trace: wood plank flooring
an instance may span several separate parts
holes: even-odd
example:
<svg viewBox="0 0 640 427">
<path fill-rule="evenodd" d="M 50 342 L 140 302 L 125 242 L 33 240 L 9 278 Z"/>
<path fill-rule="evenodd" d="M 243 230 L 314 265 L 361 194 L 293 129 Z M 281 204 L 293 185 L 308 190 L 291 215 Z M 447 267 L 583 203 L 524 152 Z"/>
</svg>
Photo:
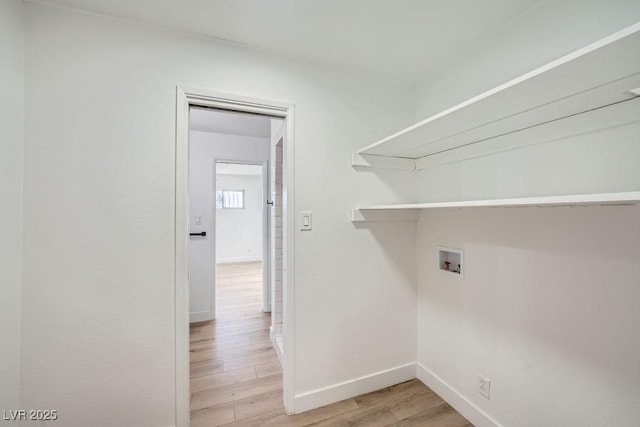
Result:
<svg viewBox="0 0 640 427">
<path fill-rule="evenodd" d="M 464 427 L 472 425 L 438 396 L 416 379 L 293 416 L 286 415 L 282 402 L 282 371 L 274 349 L 269 340 L 270 315 L 261 312 L 262 285 L 262 263 L 218 264 L 217 289 L 217 317 L 215 321 L 192 324 L 190 336 L 191 346 L 190 358 L 191 378 L 191 427 L 236 426 L 397 426 Z"/>
</svg>

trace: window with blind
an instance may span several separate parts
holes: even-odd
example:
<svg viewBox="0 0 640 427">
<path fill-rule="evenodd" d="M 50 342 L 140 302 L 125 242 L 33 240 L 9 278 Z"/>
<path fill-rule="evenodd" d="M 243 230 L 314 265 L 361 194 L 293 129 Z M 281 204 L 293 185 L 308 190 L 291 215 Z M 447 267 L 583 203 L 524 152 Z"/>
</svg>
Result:
<svg viewBox="0 0 640 427">
<path fill-rule="evenodd" d="M 245 199 L 244 190 L 216 190 L 216 209 L 244 209 L 245 205 Z"/>
</svg>

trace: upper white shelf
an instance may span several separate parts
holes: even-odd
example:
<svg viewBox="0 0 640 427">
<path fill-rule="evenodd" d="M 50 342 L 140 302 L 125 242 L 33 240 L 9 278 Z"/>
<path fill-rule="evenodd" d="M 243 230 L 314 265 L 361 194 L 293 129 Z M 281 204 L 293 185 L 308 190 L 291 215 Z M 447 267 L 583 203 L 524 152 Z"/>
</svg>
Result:
<svg viewBox="0 0 640 427">
<path fill-rule="evenodd" d="M 520 132 L 526 132 L 536 128 L 549 126 L 555 134 L 562 133 L 558 128 L 558 122 L 566 122 L 566 128 L 575 128 L 578 123 L 575 117 L 584 114 L 590 116 L 581 122 L 591 127 L 616 125 L 639 120 L 638 111 L 640 89 L 640 22 L 618 32 L 430 117 L 385 138 L 358 151 L 353 160 L 354 165 L 383 166 L 405 169 L 416 169 L 416 160 Z M 615 115 L 605 111 L 611 107 L 616 109 Z M 534 136 L 543 138 L 538 129 Z"/>
<path fill-rule="evenodd" d="M 640 191 L 634 192 L 603 193 L 593 194 L 535 197 L 503 199 L 438 202 L 406 204 L 396 204 L 367 206 L 354 209 L 351 218 L 353 222 L 366 221 L 399 220 L 407 221 L 417 219 L 417 211 L 421 209 L 451 208 L 488 207 L 537 207 L 611 205 L 629 205 L 640 204 Z"/>
</svg>

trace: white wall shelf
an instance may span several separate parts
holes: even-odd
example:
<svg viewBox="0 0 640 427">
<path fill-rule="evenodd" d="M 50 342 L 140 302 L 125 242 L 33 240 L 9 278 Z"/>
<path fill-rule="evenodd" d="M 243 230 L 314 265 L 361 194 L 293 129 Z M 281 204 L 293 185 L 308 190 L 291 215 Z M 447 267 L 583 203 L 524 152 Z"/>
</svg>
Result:
<svg viewBox="0 0 640 427">
<path fill-rule="evenodd" d="M 489 145 L 487 141 L 518 135 L 503 143 L 511 147 L 526 144 L 528 140 L 542 141 L 550 132 L 553 136 L 580 132 L 585 125 L 589 131 L 639 121 L 640 55 L 640 22 L 609 36 L 419 122 L 368 146 L 355 153 L 352 159 L 353 166 L 374 167 L 414 170 L 432 166 L 434 157 L 448 156 L 452 153 L 478 149 Z"/>
<path fill-rule="evenodd" d="M 380 205 L 360 207 L 353 210 L 351 217 L 353 222 L 374 221 L 417 220 L 419 210 L 424 209 L 485 207 L 501 208 L 526 207 L 562 207 L 585 206 L 598 206 L 613 205 L 622 206 L 640 204 L 640 191 L 635 192 L 629 192 L 607 193 L 576 195 L 518 198 L 462 201 Z M 398 212 L 404 212 L 402 217 Z"/>
</svg>

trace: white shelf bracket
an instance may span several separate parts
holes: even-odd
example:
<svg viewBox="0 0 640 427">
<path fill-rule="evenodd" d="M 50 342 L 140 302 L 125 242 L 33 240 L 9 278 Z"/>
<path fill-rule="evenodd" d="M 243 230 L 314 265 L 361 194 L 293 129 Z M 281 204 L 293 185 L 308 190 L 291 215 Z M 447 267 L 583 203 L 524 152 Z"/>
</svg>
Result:
<svg viewBox="0 0 640 427">
<path fill-rule="evenodd" d="M 353 167 L 372 168 L 381 168 L 388 169 L 412 171 L 416 170 L 416 161 L 413 159 L 389 156 L 370 155 L 358 153 L 353 153 L 351 162 Z"/>
<path fill-rule="evenodd" d="M 356 209 L 351 210 L 351 222 L 369 222 L 373 221 L 377 222 L 386 221 L 415 222 L 418 220 L 419 214 L 419 209 L 405 209 L 399 210 L 395 209 L 383 210 Z"/>
</svg>

